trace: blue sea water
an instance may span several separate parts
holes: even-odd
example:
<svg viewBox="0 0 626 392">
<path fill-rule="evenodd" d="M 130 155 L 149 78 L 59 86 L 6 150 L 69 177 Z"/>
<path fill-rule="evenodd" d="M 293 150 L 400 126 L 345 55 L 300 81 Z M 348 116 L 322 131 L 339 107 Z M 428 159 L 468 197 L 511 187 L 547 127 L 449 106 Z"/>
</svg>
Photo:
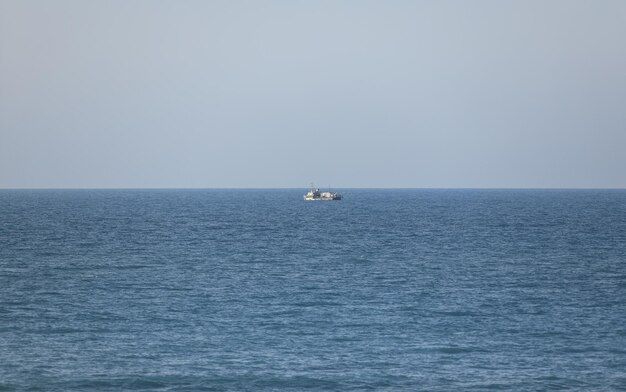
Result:
<svg viewBox="0 0 626 392">
<path fill-rule="evenodd" d="M 0 391 L 23 390 L 215 390 L 294 391 L 399 390 L 626 390 L 626 190 L 381 190 L 345 189 L 343 201 L 303 202 L 303 190 L 0 190 Z"/>
</svg>

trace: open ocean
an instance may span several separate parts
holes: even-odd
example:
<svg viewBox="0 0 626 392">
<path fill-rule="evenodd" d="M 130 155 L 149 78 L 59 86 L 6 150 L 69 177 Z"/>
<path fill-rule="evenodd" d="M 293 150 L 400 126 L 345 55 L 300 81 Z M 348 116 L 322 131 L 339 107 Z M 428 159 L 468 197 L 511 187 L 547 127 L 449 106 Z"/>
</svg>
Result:
<svg viewBox="0 0 626 392">
<path fill-rule="evenodd" d="M 489 390 L 626 390 L 626 190 L 389 190 L 343 189 L 344 201 L 303 202 L 304 189 L 281 190 L 0 190 L 0 391 L 166 390 L 333 391 L 362 390 L 414 391 Z"/>
</svg>

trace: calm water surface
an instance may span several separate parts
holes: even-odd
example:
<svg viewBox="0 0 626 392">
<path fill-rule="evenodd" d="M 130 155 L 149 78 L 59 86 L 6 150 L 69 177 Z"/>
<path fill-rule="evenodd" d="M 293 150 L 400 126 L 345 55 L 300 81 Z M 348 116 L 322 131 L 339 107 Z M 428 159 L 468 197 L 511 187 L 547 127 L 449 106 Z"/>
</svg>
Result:
<svg viewBox="0 0 626 392">
<path fill-rule="evenodd" d="M 12 190 L 0 191 L 0 390 L 335 390 L 626 390 L 626 190 L 343 190 L 345 200 L 334 202 L 304 202 L 301 190 Z"/>
</svg>

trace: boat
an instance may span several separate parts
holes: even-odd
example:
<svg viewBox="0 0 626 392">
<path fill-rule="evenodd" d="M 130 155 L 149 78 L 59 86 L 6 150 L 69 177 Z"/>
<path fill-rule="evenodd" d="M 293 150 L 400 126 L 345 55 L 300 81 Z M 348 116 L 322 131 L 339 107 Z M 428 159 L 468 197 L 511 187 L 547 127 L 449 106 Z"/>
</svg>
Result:
<svg viewBox="0 0 626 392">
<path fill-rule="evenodd" d="M 327 191 L 322 193 L 319 188 L 317 188 L 311 183 L 311 188 L 308 193 L 304 194 L 304 200 L 342 200 L 342 195 L 338 193 L 334 192 Z"/>
</svg>

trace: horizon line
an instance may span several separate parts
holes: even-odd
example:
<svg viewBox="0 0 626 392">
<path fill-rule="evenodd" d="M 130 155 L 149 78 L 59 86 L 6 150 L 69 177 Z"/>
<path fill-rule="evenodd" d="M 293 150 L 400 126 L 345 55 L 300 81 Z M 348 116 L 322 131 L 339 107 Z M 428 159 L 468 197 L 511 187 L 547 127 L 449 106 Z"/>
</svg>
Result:
<svg viewBox="0 0 626 392">
<path fill-rule="evenodd" d="M 285 190 L 308 189 L 307 187 L 0 187 L 0 191 L 9 190 Z M 328 189 L 378 190 L 626 190 L 626 187 L 395 187 L 328 187 Z"/>
</svg>

